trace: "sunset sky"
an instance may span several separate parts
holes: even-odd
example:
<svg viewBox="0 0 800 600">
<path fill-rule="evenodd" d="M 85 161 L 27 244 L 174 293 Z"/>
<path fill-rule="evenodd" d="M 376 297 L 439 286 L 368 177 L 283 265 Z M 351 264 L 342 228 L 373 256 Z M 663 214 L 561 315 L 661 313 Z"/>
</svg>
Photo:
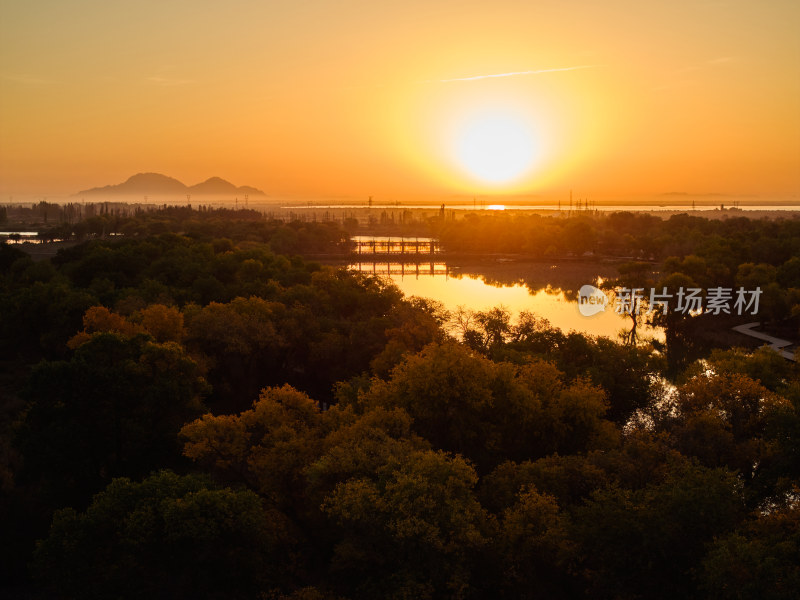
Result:
<svg viewBox="0 0 800 600">
<path fill-rule="evenodd" d="M 800 3 L 795 0 L 745 1 L 454 1 L 296 0 L 292 1 L 110 0 L 0 0 L 0 201 L 23 196 L 65 196 L 87 188 L 120 182 L 136 172 L 160 172 L 192 185 L 213 175 L 263 189 L 272 196 L 402 199 L 429 196 L 512 193 L 562 197 L 570 189 L 593 197 L 642 196 L 673 192 L 755 195 L 763 199 L 800 197 Z"/>
</svg>

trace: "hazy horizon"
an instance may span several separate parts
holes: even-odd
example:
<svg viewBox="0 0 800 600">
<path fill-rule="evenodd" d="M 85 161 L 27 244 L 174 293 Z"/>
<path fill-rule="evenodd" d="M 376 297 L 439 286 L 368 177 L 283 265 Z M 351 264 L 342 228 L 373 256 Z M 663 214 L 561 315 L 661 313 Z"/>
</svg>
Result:
<svg viewBox="0 0 800 600">
<path fill-rule="evenodd" d="M 270 195 L 258 196 L 239 194 L 224 196 L 213 194 L 192 194 L 188 200 L 185 194 L 152 194 L 142 195 L 132 194 L 106 195 L 100 194 L 91 196 L 78 194 L 56 195 L 11 195 L 0 199 L 0 205 L 14 205 L 38 203 L 44 201 L 58 204 L 104 202 L 138 204 L 201 205 L 239 207 L 279 206 L 305 208 L 348 207 L 368 208 L 370 196 L 312 194 L 306 195 Z M 607 207 L 624 206 L 655 209 L 673 207 L 712 209 L 719 208 L 721 204 L 728 208 L 778 207 L 782 209 L 800 210 L 800 198 L 750 195 L 665 193 L 650 195 L 609 195 L 605 196 L 573 195 L 573 209 L 587 201 L 591 208 L 603 209 Z M 438 209 L 442 203 L 449 209 L 457 208 L 466 209 L 472 206 L 480 210 L 492 205 L 541 207 L 545 209 L 559 207 L 566 211 L 569 207 L 569 192 L 559 194 L 435 194 L 371 196 L 373 209 L 398 207 Z"/>
</svg>

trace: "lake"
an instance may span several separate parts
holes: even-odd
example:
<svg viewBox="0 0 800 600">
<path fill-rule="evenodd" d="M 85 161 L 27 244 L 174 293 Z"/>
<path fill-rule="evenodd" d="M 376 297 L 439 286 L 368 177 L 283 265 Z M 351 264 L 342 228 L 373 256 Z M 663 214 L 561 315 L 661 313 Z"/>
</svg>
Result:
<svg viewBox="0 0 800 600">
<path fill-rule="evenodd" d="M 446 261 L 438 253 L 431 261 L 418 264 L 398 261 L 372 262 L 364 257 L 361 262 L 348 265 L 351 269 L 390 278 L 406 296 L 417 296 L 438 300 L 449 310 L 454 310 L 460 306 L 476 311 L 502 306 L 511 311 L 514 318 L 522 311 L 528 311 L 546 319 L 554 326 L 565 332 L 573 330 L 585 334 L 619 339 L 620 332 L 630 330 L 630 319 L 614 313 L 613 306 L 591 317 L 583 316 L 578 309 L 575 292 L 584 284 L 595 284 L 599 281 L 619 276 L 613 264 L 587 261 L 568 261 L 548 262 L 523 260 L 513 261 L 506 260 Z M 638 327 L 639 338 L 652 337 L 663 340 L 663 331 L 649 327 Z"/>
</svg>

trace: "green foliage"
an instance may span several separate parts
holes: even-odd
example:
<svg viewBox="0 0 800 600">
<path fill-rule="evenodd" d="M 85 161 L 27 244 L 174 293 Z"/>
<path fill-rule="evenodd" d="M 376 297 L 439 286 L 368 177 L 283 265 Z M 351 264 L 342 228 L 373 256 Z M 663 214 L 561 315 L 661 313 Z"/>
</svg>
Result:
<svg viewBox="0 0 800 600">
<path fill-rule="evenodd" d="M 711 467 L 724 467 L 738 472 L 743 481 L 748 483 L 748 501 L 755 505 L 781 492 L 780 476 L 772 466 L 785 461 L 785 451 L 776 435 L 778 422 L 789 423 L 796 410 L 788 400 L 769 391 L 746 376 L 738 375 L 698 375 L 678 389 L 674 410 L 661 424 L 661 428 L 668 433 L 672 445 L 685 456 L 695 457 L 701 464 Z"/>
<path fill-rule="evenodd" d="M 0 306 L 6 317 L 0 323 L 0 355 L 57 358 L 65 357 L 67 341 L 75 335 L 88 308 L 101 304 L 160 338 L 183 342 L 207 371 L 214 390 L 209 400 L 214 409 L 235 411 L 246 407 L 262 387 L 290 383 L 308 390 L 321 400 L 330 400 L 332 384 L 369 370 L 372 361 L 380 372 L 386 372 L 407 354 L 443 337 L 438 310 L 423 301 L 405 301 L 396 287 L 376 278 L 317 266 L 274 254 L 262 245 L 251 243 L 235 247 L 228 239 L 215 244 L 173 234 L 110 242 L 96 240 L 61 251 L 54 260 L 35 263 L 28 258 L 14 259 L 7 288 L 0 292 Z M 158 328 L 150 305 L 164 305 Z M 184 318 L 188 337 L 184 340 L 180 320 Z M 173 312 L 182 308 L 182 317 Z"/>
<path fill-rule="evenodd" d="M 3 241 L 0 245 L 0 272 L 6 273 L 13 263 L 18 260 L 26 257 L 25 253 L 14 246 Z"/>
<path fill-rule="evenodd" d="M 634 490 L 613 485 L 596 491 L 590 501 L 572 511 L 572 534 L 580 547 L 580 554 L 592 597 L 645 598 L 686 598 L 692 596 L 693 571 L 704 555 L 706 544 L 735 524 L 743 516 L 744 508 L 736 475 L 721 469 L 709 469 L 681 460 L 671 466 L 665 478 Z"/>
<path fill-rule="evenodd" d="M 780 392 L 786 389 L 790 382 L 798 380 L 798 371 L 797 364 L 787 360 L 773 350 L 765 346 L 751 352 L 737 347 L 729 350 L 715 349 L 706 359 L 696 362 L 685 374 L 687 378 L 699 375 L 707 370 L 720 375 L 733 376 L 738 374 L 745 375 L 773 392 Z"/>
<path fill-rule="evenodd" d="M 74 288 L 59 278 L 46 282 L 37 281 L 31 284 L 0 292 L 0 309 L 4 317 L 0 320 L 0 355 L 7 358 L 21 356 L 33 363 L 42 358 L 60 358 L 66 354 L 66 341 L 80 329 L 85 311 L 92 306 L 97 304 L 97 300 L 91 292 Z"/>
<path fill-rule="evenodd" d="M 614 426 L 603 418 L 606 408 L 603 391 L 580 379 L 568 386 L 562 382 L 561 373 L 549 363 L 535 362 L 519 367 L 506 363 L 495 363 L 455 344 L 431 346 L 397 366 L 388 381 L 374 380 L 369 390 L 359 396 L 358 402 L 368 407 L 402 408 L 412 417 L 414 430 L 438 448 L 462 454 L 475 462 L 481 470 L 489 470 L 504 459 L 524 460 L 557 452 L 575 452 L 615 443 Z"/>
<path fill-rule="evenodd" d="M 591 493 L 609 482 L 609 474 L 589 457 L 581 455 L 569 455 L 563 456 L 555 454 L 535 461 L 526 461 L 521 463 L 507 462 L 500 465 L 481 481 L 480 495 L 482 503 L 494 513 L 499 513 L 509 508 L 516 502 L 518 493 L 526 487 L 531 487 L 554 498 L 560 506 L 578 505 L 584 500 L 589 498 Z"/>
<path fill-rule="evenodd" d="M 187 346 L 208 357 L 213 373 L 212 383 L 219 394 L 237 398 L 253 397 L 262 386 L 264 375 L 279 370 L 288 345 L 286 340 L 277 332 L 277 322 L 283 318 L 285 306 L 279 303 L 274 303 L 255 297 L 249 299 L 238 298 L 227 304 L 211 303 L 191 316 L 188 323 Z M 224 373 L 224 380 L 216 375 Z M 226 384 L 236 387 L 228 390 Z"/>
<path fill-rule="evenodd" d="M 164 297 L 181 304 L 194 301 L 203 304 L 213 301 L 225 301 L 242 294 L 270 295 L 275 289 L 267 284 L 272 280 L 281 285 L 308 281 L 313 267 L 309 265 L 295 264 L 274 255 L 263 247 L 241 249 L 231 252 L 216 252 L 222 248 L 174 234 L 165 234 L 140 240 L 125 240 L 112 243 L 96 240 L 61 251 L 53 262 L 76 286 L 89 287 L 95 281 L 105 280 L 110 282 L 112 303 L 132 293 L 133 289 L 160 284 L 161 299 L 153 295 L 145 300 L 162 302 Z M 260 265 L 257 270 L 258 279 L 254 281 L 253 264 Z"/>
<path fill-rule="evenodd" d="M 640 261 L 661 261 L 674 256 L 669 271 L 682 271 L 704 286 L 712 280 L 718 285 L 732 286 L 738 266 L 744 262 L 765 263 L 778 267 L 800 254 L 800 224 L 796 219 L 760 220 L 743 218 L 710 219 L 682 214 L 673 215 L 667 219 L 642 213 L 620 212 L 606 215 L 578 214 L 568 218 L 528 215 L 508 211 L 504 213 L 488 214 L 469 213 L 462 219 L 433 222 L 433 233 L 448 251 L 479 253 L 528 253 L 535 255 L 579 256 L 588 251 L 598 254 L 631 258 Z"/>
<path fill-rule="evenodd" d="M 322 223 L 294 221 L 288 224 L 267 218 L 256 210 L 182 206 L 166 206 L 144 209 L 140 206 L 121 203 L 105 203 L 82 205 L 71 204 L 61 205 L 42 202 L 34 208 L 35 216 L 42 220 L 45 226 L 51 225 L 39 234 L 45 239 L 73 239 L 82 240 L 89 236 L 105 237 L 108 233 L 133 239 L 170 233 L 182 233 L 194 239 L 206 241 L 216 238 L 225 238 L 239 242 L 247 241 L 270 244 L 277 253 L 293 254 L 341 252 L 342 243 L 346 238 L 345 231 L 333 222 Z"/>
<path fill-rule="evenodd" d="M 303 503 L 305 482 L 301 472 L 321 454 L 323 418 L 318 406 L 306 395 L 288 386 L 264 390 L 251 409 L 237 415 L 205 416 L 182 427 L 181 436 L 185 441 L 184 452 L 187 456 L 208 466 L 223 481 L 245 485 L 269 499 L 272 504 L 288 511 L 299 510 Z"/>
<path fill-rule="evenodd" d="M 577 594 L 578 590 L 570 573 L 570 563 L 575 551 L 567 530 L 567 518 L 561 512 L 555 498 L 538 492 L 534 486 L 526 486 L 520 490 L 515 504 L 504 511 L 495 550 L 502 563 L 502 577 L 499 590 L 502 597 L 513 598 L 564 597 Z"/>
<path fill-rule="evenodd" d="M 404 456 L 393 457 L 367 478 L 353 478 L 339 484 L 322 505 L 322 510 L 341 527 L 340 541 L 336 545 L 332 562 L 332 577 L 352 582 L 356 598 L 462 598 L 470 587 L 471 565 L 478 552 L 486 543 L 491 521 L 474 496 L 473 489 L 478 477 L 469 464 L 461 458 L 453 458 L 441 452 L 416 451 Z"/>
<path fill-rule="evenodd" d="M 800 257 L 796 256 L 793 256 L 779 267 L 776 274 L 778 282 L 785 288 L 800 288 Z"/>
<path fill-rule="evenodd" d="M 335 407 L 323 414 L 328 432 L 323 442 L 323 450 L 318 459 L 303 470 L 308 483 L 308 493 L 315 504 L 333 491 L 339 483 L 350 479 L 371 477 L 386 465 L 414 452 L 430 449 L 430 443 L 412 432 L 412 418 L 402 409 L 387 410 L 378 408 L 360 414 L 346 408 Z"/>
<path fill-rule="evenodd" d="M 762 514 L 745 523 L 734 532 L 715 540 L 703 562 L 701 576 L 701 585 L 708 597 L 717 600 L 742 600 L 753 598 L 768 600 L 788 600 L 796 597 L 800 584 L 800 509 L 795 505 Z"/>
<path fill-rule="evenodd" d="M 515 323 L 511 323 L 506 310 L 496 309 L 485 313 L 460 310 L 451 316 L 450 323 L 469 348 L 495 360 L 524 364 L 534 359 L 543 359 L 556 365 L 567 384 L 584 378 L 605 391 L 607 404 L 606 417 L 620 425 L 624 425 L 636 410 L 647 405 L 651 401 L 654 376 L 658 373 L 658 363 L 646 348 L 634 346 L 624 346 L 606 338 L 592 338 L 573 332 L 566 334 L 551 326 L 547 321 L 527 312 L 521 313 Z"/>
<path fill-rule="evenodd" d="M 181 598 L 200 597 L 214 599 L 253 597 L 262 589 L 279 582 L 279 566 L 288 543 L 285 519 L 278 512 L 265 510 L 259 497 L 251 492 L 217 487 L 207 478 L 195 476 L 179 476 L 163 470 L 137 484 L 126 478 L 116 479 L 97 495 L 85 512 L 66 509 L 56 512 L 48 537 L 39 543 L 32 568 L 35 577 L 61 598 Z"/>
<path fill-rule="evenodd" d="M 404 297 L 391 282 L 275 254 L 342 250 L 343 232 L 334 224 L 272 223 L 253 211 L 192 210 L 181 206 L 126 216 L 115 207 L 81 220 L 61 206 L 41 205 L 35 209 L 55 227 L 47 235 L 95 236 L 124 231 L 113 241 L 97 239 L 69 248 L 50 261 L 34 261 L 0 245 L 0 361 L 0 432 L 15 431 L 14 444 L 0 444 L 0 515 L 4 522 L 3 577 L 30 558 L 34 538 L 42 538 L 32 567 L 45 597 L 188 597 L 316 600 L 322 598 L 597 598 L 790 597 L 797 586 L 797 490 L 800 483 L 800 390 L 797 368 L 772 351 L 719 350 L 687 369 L 677 388 L 662 378 L 663 363 L 644 348 L 559 331 L 529 313 L 514 322 L 503 308 L 450 315 L 434 302 Z M 777 320 L 796 302 L 798 223 L 731 218 L 712 222 L 683 214 L 667 219 L 618 212 L 610 216 L 560 219 L 514 215 L 480 215 L 435 223 L 448 249 L 578 255 L 587 252 L 625 257 L 623 278 L 670 287 L 762 286 L 765 316 Z M 667 329 L 666 372 L 676 376 L 703 348 L 691 346 L 695 319 L 657 311 L 651 318 Z M 147 474 L 164 467 L 208 475 Z M 26 380 L 25 404 L 13 396 Z M 204 394 L 211 412 L 200 417 Z"/>
<path fill-rule="evenodd" d="M 206 388 L 195 364 L 176 343 L 158 344 L 145 335 L 130 337 L 112 333 L 97 333 L 77 349 L 69 361 L 43 362 L 33 370 L 25 395 L 29 404 L 17 436 L 17 444 L 24 458 L 23 480 L 39 481 L 50 500 L 62 504 L 80 503 L 113 477 L 122 475 L 141 476 L 158 467 L 178 464 L 179 452 L 176 436 L 182 424 L 202 410 L 199 398 Z"/>
</svg>

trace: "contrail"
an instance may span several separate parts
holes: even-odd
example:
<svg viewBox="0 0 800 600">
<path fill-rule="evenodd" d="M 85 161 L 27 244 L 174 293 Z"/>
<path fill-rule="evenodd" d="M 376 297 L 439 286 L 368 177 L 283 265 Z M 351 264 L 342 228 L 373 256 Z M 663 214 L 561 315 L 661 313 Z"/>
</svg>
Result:
<svg viewBox="0 0 800 600">
<path fill-rule="evenodd" d="M 530 75 L 535 75 L 556 72 L 569 71 L 592 68 L 597 65 L 580 65 L 578 66 L 546 69 L 522 71 L 492 74 L 480 75 L 468 77 L 436 80 L 427 80 L 423 83 L 441 83 L 465 81 L 473 81 L 483 79 Z"/>
</svg>

